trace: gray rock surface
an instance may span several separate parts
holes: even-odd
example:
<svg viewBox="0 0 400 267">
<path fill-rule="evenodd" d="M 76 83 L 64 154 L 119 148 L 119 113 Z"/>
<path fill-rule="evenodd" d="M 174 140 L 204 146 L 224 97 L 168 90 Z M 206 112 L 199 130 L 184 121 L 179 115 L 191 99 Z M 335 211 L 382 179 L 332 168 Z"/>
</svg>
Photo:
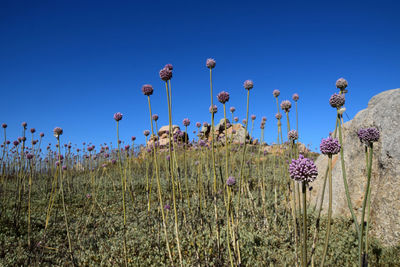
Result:
<svg viewBox="0 0 400 267">
<path fill-rule="evenodd" d="M 379 129 L 381 133 L 380 141 L 374 144 L 373 162 L 371 184 L 371 226 L 370 233 L 379 239 L 387 246 L 392 246 L 400 243 L 400 88 L 383 92 L 373 97 L 369 102 L 367 108 L 361 111 L 350 121 L 343 124 L 344 159 L 351 198 L 354 210 L 360 222 L 362 204 L 366 182 L 366 167 L 365 148 L 358 139 L 357 132 L 359 128 L 374 127 Z M 340 159 L 340 155 L 335 155 L 333 159 L 333 215 L 341 215 L 350 216 L 344 189 Z M 318 177 L 312 186 L 311 199 L 312 204 L 319 200 L 327 164 L 327 156 L 322 155 L 315 161 L 319 171 Z M 324 212 L 327 212 L 328 198 L 328 188 L 327 186 L 324 201 Z"/>
</svg>

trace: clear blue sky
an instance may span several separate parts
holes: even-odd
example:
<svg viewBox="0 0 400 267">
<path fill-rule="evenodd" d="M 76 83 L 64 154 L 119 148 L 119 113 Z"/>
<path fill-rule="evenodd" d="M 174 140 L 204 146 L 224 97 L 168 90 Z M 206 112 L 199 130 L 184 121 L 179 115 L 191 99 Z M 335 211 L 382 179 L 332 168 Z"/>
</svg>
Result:
<svg viewBox="0 0 400 267">
<path fill-rule="evenodd" d="M 210 104 L 209 77 L 205 62 L 208 57 L 216 58 L 217 64 L 214 73 L 214 95 L 223 90 L 230 92 L 231 98 L 228 107 L 235 105 L 240 122 L 245 117 L 246 93 L 241 84 L 247 79 L 252 79 L 255 85 L 250 96 L 250 114 L 257 115 L 255 136 L 259 136 L 260 117 L 267 116 L 266 141 L 270 143 L 276 140 L 275 100 L 272 95 L 273 88 L 281 91 L 280 100 L 290 99 L 293 93 L 299 93 L 299 129 L 302 142 L 316 147 L 332 128 L 336 111 L 330 107 L 328 101 L 335 88 L 335 80 L 342 76 L 349 81 L 349 93 L 346 100 L 347 115 L 351 118 L 366 105 L 372 96 L 382 91 L 400 87 L 400 1 L 178 1 L 3 1 L 0 5 L 0 88 L 1 92 L 0 123 L 7 123 L 9 140 L 14 141 L 21 133 L 21 122 L 28 121 L 28 128 L 34 127 L 46 134 L 45 143 L 56 141 L 51 132 L 56 125 L 64 129 L 63 141 L 79 144 L 90 141 L 97 145 L 104 142 L 115 141 L 116 133 L 113 114 L 119 111 L 125 115 L 121 123 L 121 139 L 129 141 L 131 136 L 136 136 L 139 143 L 144 141 L 143 130 L 150 128 L 147 101 L 140 91 L 142 84 L 151 83 L 155 90 L 152 99 L 153 111 L 160 116 L 160 124 L 167 124 L 167 107 L 164 83 L 159 79 L 158 72 L 166 63 L 174 64 L 174 76 L 172 81 L 174 122 L 182 126 L 182 120 L 187 116 L 192 122 L 190 133 L 194 130 L 196 121 L 210 121 L 208 110 Z M 223 116 L 222 107 L 219 103 L 218 120 Z M 291 111 L 292 124 L 295 118 Z"/>
</svg>

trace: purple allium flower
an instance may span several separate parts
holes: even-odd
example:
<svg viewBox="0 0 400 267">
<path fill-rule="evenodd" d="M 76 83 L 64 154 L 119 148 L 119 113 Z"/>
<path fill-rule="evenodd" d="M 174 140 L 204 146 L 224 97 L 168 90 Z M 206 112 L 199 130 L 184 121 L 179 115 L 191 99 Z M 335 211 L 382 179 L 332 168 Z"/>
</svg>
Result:
<svg viewBox="0 0 400 267">
<path fill-rule="evenodd" d="M 86 198 L 89 199 L 91 198 L 91 194 L 89 192 L 87 195 L 86 193 Z"/>
<path fill-rule="evenodd" d="M 226 182 L 228 186 L 232 186 L 236 184 L 236 180 L 235 177 L 231 176 L 227 179 L 227 181 Z"/>
<path fill-rule="evenodd" d="M 274 97 L 278 97 L 280 95 L 280 91 L 278 89 L 274 89 L 276 90 L 273 90 L 273 95 Z"/>
<path fill-rule="evenodd" d="M 200 128 L 201 127 L 201 123 L 200 122 L 196 122 L 196 127 Z"/>
<path fill-rule="evenodd" d="M 334 93 L 330 98 L 329 102 L 331 106 L 335 108 L 339 108 L 343 106 L 345 103 L 345 98 L 344 94 L 340 94 Z"/>
<path fill-rule="evenodd" d="M 282 114 L 280 113 L 276 113 L 275 118 L 279 120 L 282 118 Z"/>
<path fill-rule="evenodd" d="M 24 142 L 26 141 L 26 137 L 24 136 L 20 138 L 22 139 L 21 140 Z"/>
<path fill-rule="evenodd" d="M 38 141 L 37 140 L 33 140 L 32 143 L 34 145 L 36 145 Z"/>
<path fill-rule="evenodd" d="M 297 140 L 298 138 L 298 132 L 296 130 L 292 130 L 288 132 L 288 139 L 291 140 Z"/>
<path fill-rule="evenodd" d="M 153 94 L 153 89 L 152 85 L 148 84 L 146 84 L 142 86 L 142 90 L 141 88 L 143 94 L 147 96 L 149 96 Z"/>
<path fill-rule="evenodd" d="M 289 166 L 289 171 L 291 178 L 295 180 L 296 181 L 309 183 L 307 182 L 313 182 L 316 178 L 318 174 L 317 168 L 312 159 L 306 158 L 302 155 L 300 154 L 298 159 L 292 159 L 292 161 Z"/>
<path fill-rule="evenodd" d="M 30 131 L 32 134 L 36 132 L 35 128 L 31 128 Z"/>
<path fill-rule="evenodd" d="M 8 146 L 10 143 L 10 141 L 8 139 L 6 143 Z"/>
<path fill-rule="evenodd" d="M 217 113 L 218 109 L 216 105 L 212 106 L 214 107 L 210 106 L 209 108 L 209 112 L 211 113 L 215 113 L 213 114 Z"/>
<path fill-rule="evenodd" d="M 3 129 L 7 128 L 7 124 L 5 123 L 4 123 L 2 124 L 2 128 L 5 128 Z"/>
<path fill-rule="evenodd" d="M 242 122 L 244 125 L 248 122 L 247 121 L 246 119 L 243 119 Z"/>
<path fill-rule="evenodd" d="M 320 147 L 321 153 L 325 155 L 332 155 L 336 154 L 340 152 L 341 146 L 339 143 L 338 139 L 330 137 L 326 138 L 321 140 Z"/>
<path fill-rule="evenodd" d="M 254 115 L 251 115 L 251 120 L 253 120 L 253 122 L 256 118 L 256 115 L 252 114 Z"/>
<path fill-rule="evenodd" d="M 223 104 L 224 104 L 229 101 L 230 96 L 228 92 L 222 91 L 217 95 L 217 97 L 218 101 Z"/>
<path fill-rule="evenodd" d="M 239 121 L 239 118 L 238 117 L 234 117 L 234 121 L 237 122 Z"/>
<path fill-rule="evenodd" d="M 40 134 L 40 137 L 44 137 L 44 133 L 42 131 Z"/>
<path fill-rule="evenodd" d="M 249 90 L 253 88 L 253 81 L 251 80 L 246 80 L 244 83 L 244 88 L 247 90 Z"/>
<path fill-rule="evenodd" d="M 233 113 L 236 111 L 236 108 L 232 106 L 231 108 L 230 106 L 230 112 Z"/>
<path fill-rule="evenodd" d="M 214 59 L 210 58 L 208 58 L 206 62 L 206 64 L 207 68 L 211 69 L 215 68 L 216 64 L 216 61 Z"/>
<path fill-rule="evenodd" d="M 146 137 L 149 136 L 150 132 L 149 130 L 145 130 L 143 133 Z"/>
<path fill-rule="evenodd" d="M 27 122 L 22 122 L 22 124 L 21 124 L 23 128 L 26 128 L 27 126 Z"/>
<path fill-rule="evenodd" d="M 170 159 L 170 155 L 167 155 L 166 158 L 167 161 L 171 160 Z"/>
<path fill-rule="evenodd" d="M 59 136 L 63 134 L 63 129 L 59 127 L 55 127 L 53 130 L 54 136 L 58 138 Z"/>
<path fill-rule="evenodd" d="M 67 166 L 65 165 L 64 165 L 62 166 L 62 170 L 65 170 L 63 171 L 67 170 Z"/>
<path fill-rule="evenodd" d="M 262 118 L 263 123 L 264 122 L 268 121 L 267 120 L 267 119 L 264 115 Z"/>
<path fill-rule="evenodd" d="M 299 100 L 299 96 L 296 92 L 295 95 L 294 93 L 292 97 L 293 101 L 297 102 Z"/>
<path fill-rule="evenodd" d="M 164 81 L 167 81 L 171 79 L 172 77 L 172 72 L 171 70 L 167 68 L 164 68 L 160 70 L 159 74 L 160 78 Z"/>
<path fill-rule="evenodd" d="M 114 118 L 116 122 L 117 120 L 117 122 L 121 120 L 122 120 L 123 114 L 119 112 L 118 112 L 114 114 Z"/>
<path fill-rule="evenodd" d="M 265 127 L 265 122 L 263 122 L 265 121 L 261 122 L 260 129 L 264 129 Z"/>
<path fill-rule="evenodd" d="M 59 160 L 58 162 L 57 160 L 55 163 L 56 166 L 59 166 L 60 164 Z"/>
<path fill-rule="evenodd" d="M 20 145 L 19 144 L 19 141 L 15 140 L 14 142 L 13 140 L 13 145 L 16 146 Z"/>
<path fill-rule="evenodd" d="M 130 146 L 129 145 L 125 145 L 124 149 L 127 151 L 129 150 Z"/>
<path fill-rule="evenodd" d="M 336 82 L 336 87 L 343 91 L 348 85 L 348 84 L 347 80 L 343 78 L 339 78 Z"/>
<path fill-rule="evenodd" d="M 95 148 L 91 146 L 90 146 L 86 149 L 90 152 Z"/>
<path fill-rule="evenodd" d="M 160 118 L 159 117 L 158 114 L 153 114 L 152 117 L 153 120 L 156 121 Z"/>
<path fill-rule="evenodd" d="M 164 209 L 166 210 L 170 210 L 171 208 L 169 204 L 165 204 Z"/>
<path fill-rule="evenodd" d="M 26 156 L 27 159 L 29 160 L 33 159 L 33 154 L 28 153 Z"/>
<path fill-rule="evenodd" d="M 378 141 L 380 137 L 380 133 L 378 129 L 374 128 L 363 128 L 358 130 L 357 134 L 361 142 L 367 145 L 369 145 L 374 142 L 376 142 Z"/>
<path fill-rule="evenodd" d="M 116 164 L 116 160 L 114 159 L 110 162 L 112 162 L 112 164 Z"/>
<path fill-rule="evenodd" d="M 163 67 L 170 70 L 171 72 L 173 69 L 173 65 L 171 64 L 167 64 Z"/>
<path fill-rule="evenodd" d="M 208 127 L 209 124 L 207 122 L 203 122 L 203 126 L 206 127 Z"/>
<path fill-rule="evenodd" d="M 288 100 L 284 100 L 285 101 L 282 101 L 280 106 L 282 107 L 280 108 L 286 112 L 289 112 L 291 107 L 291 102 Z"/>
<path fill-rule="evenodd" d="M 136 139 L 135 135 L 134 137 L 133 135 L 131 138 L 132 141 L 135 141 Z"/>
<path fill-rule="evenodd" d="M 183 125 L 186 127 L 190 125 L 190 120 L 188 118 L 184 118 L 186 119 L 183 119 Z"/>
</svg>

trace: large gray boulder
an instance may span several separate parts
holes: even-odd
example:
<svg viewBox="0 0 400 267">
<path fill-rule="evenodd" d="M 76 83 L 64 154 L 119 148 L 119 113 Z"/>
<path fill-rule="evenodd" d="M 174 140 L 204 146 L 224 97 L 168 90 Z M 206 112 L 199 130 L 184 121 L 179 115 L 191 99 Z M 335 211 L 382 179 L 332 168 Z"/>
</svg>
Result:
<svg viewBox="0 0 400 267">
<path fill-rule="evenodd" d="M 375 127 L 379 129 L 381 133 L 380 142 L 374 143 L 373 164 L 372 168 L 371 189 L 371 234 L 380 239 L 384 245 L 391 246 L 399 244 L 400 240 L 400 88 L 379 93 L 370 100 L 367 108 L 361 111 L 350 121 L 343 124 L 344 157 L 347 176 L 352 203 L 359 222 L 361 215 L 362 204 L 366 182 L 366 167 L 365 148 L 360 142 L 357 135 L 358 128 Z M 350 216 L 344 189 L 340 159 L 340 155 L 335 155 L 333 159 L 333 215 L 344 216 Z M 320 198 L 327 161 L 327 156 L 322 155 L 315 161 L 319 171 L 318 177 L 313 184 L 313 189 L 311 193 L 311 200 L 314 205 Z M 326 187 L 324 203 L 324 212 L 327 212 L 328 198 L 328 187 Z"/>
</svg>

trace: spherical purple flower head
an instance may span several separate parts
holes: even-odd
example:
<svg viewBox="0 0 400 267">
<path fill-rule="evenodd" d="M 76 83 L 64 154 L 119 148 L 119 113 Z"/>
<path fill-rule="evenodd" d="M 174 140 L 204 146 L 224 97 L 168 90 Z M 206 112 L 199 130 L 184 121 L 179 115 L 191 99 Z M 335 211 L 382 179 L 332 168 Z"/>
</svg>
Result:
<svg viewBox="0 0 400 267">
<path fill-rule="evenodd" d="M 211 69 L 215 68 L 216 65 L 216 61 L 212 58 L 208 58 L 206 62 L 206 64 L 207 68 Z"/>
<path fill-rule="evenodd" d="M 280 91 L 278 89 L 274 89 L 276 90 L 273 90 L 273 95 L 274 97 L 278 97 L 280 95 Z"/>
<path fill-rule="evenodd" d="M 207 122 L 203 122 L 203 126 L 206 127 L 208 126 L 208 123 Z"/>
<path fill-rule="evenodd" d="M 42 131 L 40 134 L 40 137 L 44 137 L 44 133 Z"/>
<path fill-rule="evenodd" d="M 338 139 L 330 137 L 327 138 L 322 140 L 320 144 L 320 149 L 321 153 L 327 155 L 331 155 L 338 154 L 340 151 L 341 147 L 339 143 Z"/>
<path fill-rule="evenodd" d="M 230 96 L 228 92 L 222 91 L 217 95 L 217 97 L 218 101 L 223 104 L 224 104 L 229 101 Z"/>
<path fill-rule="evenodd" d="M 32 134 L 36 132 L 35 128 L 31 128 L 30 131 Z"/>
<path fill-rule="evenodd" d="M 146 137 L 149 136 L 150 132 L 149 130 L 145 130 L 143 133 Z"/>
<path fill-rule="evenodd" d="M 116 160 L 114 159 L 110 162 L 112 162 L 112 164 L 116 164 Z"/>
<path fill-rule="evenodd" d="M 152 117 L 153 120 L 156 121 L 160 118 L 159 117 L 158 114 L 153 114 Z"/>
<path fill-rule="evenodd" d="M 37 140 L 33 140 L 32 143 L 34 145 L 36 145 L 38 141 Z"/>
<path fill-rule="evenodd" d="M 170 210 L 171 208 L 169 204 L 165 204 L 164 209 L 166 210 Z"/>
<path fill-rule="evenodd" d="M 247 91 L 248 90 L 252 89 L 254 85 L 253 86 L 253 81 L 251 80 L 246 80 L 244 83 L 244 87 Z"/>
<path fill-rule="evenodd" d="M 266 122 L 262 121 L 260 127 L 260 129 L 264 129 L 265 127 L 265 123 Z"/>
<path fill-rule="evenodd" d="M 29 160 L 33 159 L 33 154 L 28 153 L 26 156 L 27 159 Z"/>
<path fill-rule="evenodd" d="M 264 122 L 268 121 L 267 120 L 267 119 L 264 115 L 262 118 L 263 123 Z"/>
<path fill-rule="evenodd" d="M 7 124 L 5 123 L 4 123 L 2 124 L 2 128 L 5 128 L 3 129 L 7 128 Z"/>
<path fill-rule="evenodd" d="M 19 144 L 19 141 L 15 140 L 14 142 L 13 140 L 13 145 L 16 146 L 20 145 Z"/>
<path fill-rule="evenodd" d="M 336 82 L 336 87 L 340 89 L 342 92 L 348 85 L 348 84 L 347 80 L 343 78 L 339 78 Z"/>
<path fill-rule="evenodd" d="M 166 160 L 169 161 L 170 159 L 170 155 L 166 155 Z"/>
<path fill-rule="evenodd" d="M 214 107 L 210 106 L 209 108 L 209 112 L 211 113 L 215 113 L 213 114 L 217 113 L 218 109 L 216 105 L 212 106 Z"/>
<path fill-rule="evenodd" d="M 27 125 L 27 123 L 26 122 L 22 122 L 21 126 L 22 124 L 22 127 L 26 129 Z"/>
<path fill-rule="evenodd" d="M 280 113 L 276 113 L 275 118 L 279 120 L 282 118 L 282 114 Z"/>
<path fill-rule="evenodd" d="M 127 144 L 124 148 L 126 151 L 129 150 L 130 146 L 128 145 Z"/>
<path fill-rule="evenodd" d="M 10 143 L 10 141 L 8 139 L 6 143 L 8 146 Z"/>
<path fill-rule="evenodd" d="M 299 100 L 299 96 L 296 92 L 295 95 L 294 93 L 292 97 L 293 101 L 297 102 Z"/>
<path fill-rule="evenodd" d="M 24 136 L 20 138 L 22 139 L 21 140 L 24 142 L 26 141 L 26 137 Z"/>
<path fill-rule="evenodd" d="M 284 100 L 285 101 L 282 101 L 280 106 L 282 107 L 280 108 L 286 112 L 289 112 L 291 107 L 291 102 L 288 100 Z"/>
<path fill-rule="evenodd" d="M 230 107 L 230 112 L 233 113 L 237 110 L 236 109 L 235 107 Z"/>
<path fill-rule="evenodd" d="M 62 170 L 65 170 L 63 171 L 67 170 L 67 166 L 65 165 L 64 165 L 62 166 Z"/>
<path fill-rule="evenodd" d="M 131 138 L 132 141 L 135 141 L 136 139 L 135 135 L 134 137 L 133 135 Z"/>
<path fill-rule="evenodd" d="M 172 72 L 171 70 L 167 68 L 164 68 L 160 70 L 159 74 L 160 78 L 164 81 L 167 81 L 171 79 L 172 77 Z"/>
<path fill-rule="evenodd" d="M 143 94 L 147 96 L 149 96 L 153 94 L 153 89 L 152 85 L 148 84 L 146 84 L 142 86 L 142 90 L 141 88 Z"/>
<path fill-rule="evenodd" d="M 296 130 L 292 130 L 288 132 L 288 139 L 291 140 L 297 140 L 298 138 L 298 132 Z"/>
<path fill-rule="evenodd" d="M 239 118 L 238 117 L 234 117 L 234 121 L 237 122 L 239 121 Z"/>
<path fill-rule="evenodd" d="M 334 93 L 330 98 L 329 102 L 332 107 L 334 108 L 338 108 L 342 107 L 345 103 L 345 98 L 344 94 L 340 94 Z"/>
<path fill-rule="evenodd" d="M 63 129 L 59 127 L 55 127 L 53 130 L 54 136 L 58 138 L 59 136 L 63 134 Z"/>
<path fill-rule="evenodd" d="M 369 145 L 374 142 L 376 142 L 378 141 L 380 137 L 380 133 L 378 129 L 374 128 L 361 128 L 363 129 L 359 129 L 357 134 L 360 139 L 361 142 L 367 145 Z"/>
<path fill-rule="evenodd" d="M 186 119 L 183 119 L 183 125 L 186 127 L 190 125 L 190 120 L 188 118 L 184 118 Z"/>
<path fill-rule="evenodd" d="M 236 184 L 236 180 L 235 177 L 231 176 L 227 179 L 227 181 L 226 182 L 228 186 L 232 186 Z"/>
<path fill-rule="evenodd" d="M 167 64 L 163 67 L 170 70 L 171 72 L 173 69 L 173 65 L 171 64 Z"/>
<path fill-rule="evenodd" d="M 256 115 L 251 115 L 251 120 L 255 121 L 254 120 L 256 119 Z"/>
<path fill-rule="evenodd" d="M 201 123 L 200 122 L 196 122 L 196 127 L 200 128 L 201 127 Z"/>
<path fill-rule="evenodd" d="M 242 122 L 244 125 L 246 124 L 247 120 L 245 119 L 243 119 Z"/>
<path fill-rule="evenodd" d="M 114 120 L 118 122 L 118 121 L 122 120 L 123 116 L 123 114 L 119 112 L 118 112 L 116 113 L 115 113 L 113 117 L 114 117 Z"/>
<path fill-rule="evenodd" d="M 292 159 L 292 161 L 289 166 L 289 171 L 291 178 L 295 180 L 296 181 L 310 183 L 308 182 L 313 182 L 316 178 L 318 174 L 317 168 L 312 159 L 306 158 L 302 155 L 300 154 L 298 159 Z"/>
</svg>

